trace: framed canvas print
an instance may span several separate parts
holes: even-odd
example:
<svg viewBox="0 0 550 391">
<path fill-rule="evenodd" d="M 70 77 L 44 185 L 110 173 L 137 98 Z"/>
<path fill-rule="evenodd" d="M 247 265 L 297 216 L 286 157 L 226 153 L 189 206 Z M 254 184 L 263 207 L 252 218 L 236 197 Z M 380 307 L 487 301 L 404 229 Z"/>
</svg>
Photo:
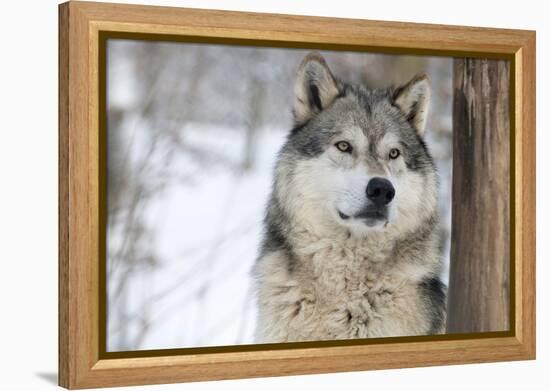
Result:
<svg viewBox="0 0 550 391">
<path fill-rule="evenodd" d="M 68 389 L 528 359 L 535 359 L 535 32 L 527 31 L 81 2 L 68 2 L 59 6 L 59 193 L 59 382 Z"/>
</svg>

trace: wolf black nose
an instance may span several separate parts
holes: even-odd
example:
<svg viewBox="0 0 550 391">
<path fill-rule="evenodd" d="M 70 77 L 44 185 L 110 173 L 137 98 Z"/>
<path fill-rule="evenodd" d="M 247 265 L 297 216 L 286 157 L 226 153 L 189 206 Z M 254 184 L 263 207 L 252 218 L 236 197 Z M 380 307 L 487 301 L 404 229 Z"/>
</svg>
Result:
<svg viewBox="0 0 550 391">
<path fill-rule="evenodd" d="M 383 178 L 375 177 L 370 180 L 367 186 L 366 192 L 367 198 L 373 202 L 377 206 L 383 206 L 389 204 L 395 196 L 395 190 L 392 184 L 389 180 Z"/>
</svg>

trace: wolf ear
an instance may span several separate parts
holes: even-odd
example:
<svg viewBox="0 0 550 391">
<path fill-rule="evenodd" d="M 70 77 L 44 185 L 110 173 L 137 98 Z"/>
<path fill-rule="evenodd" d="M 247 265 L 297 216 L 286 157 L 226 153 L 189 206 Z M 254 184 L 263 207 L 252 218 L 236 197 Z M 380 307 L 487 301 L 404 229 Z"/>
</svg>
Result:
<svg viewBox="0 0 550 391">
<path fill-rule="evenodd" d="M 294 106 L 293 111 L 296 124 L 300 125 L 304 123 L 314 115 L 328 106 L 339 93 L 337 83 L 326 63 L 323 57 L 318 53 L 314 52 L 307 55 L 302 62 L 298 70 L 294 87 Z"/>
<path fill-rule="evenodd" d="M 416 76 L 406 84 L 396 89 L 393 94 L 393 100 L 395 104 L 404 114 L 409 122 L 415 129 L 418 135 L 422 136 L 424 132 L 427 119 L 430 97 L 430 81 L 426 74 L 421 74 Z"/>
</svg>

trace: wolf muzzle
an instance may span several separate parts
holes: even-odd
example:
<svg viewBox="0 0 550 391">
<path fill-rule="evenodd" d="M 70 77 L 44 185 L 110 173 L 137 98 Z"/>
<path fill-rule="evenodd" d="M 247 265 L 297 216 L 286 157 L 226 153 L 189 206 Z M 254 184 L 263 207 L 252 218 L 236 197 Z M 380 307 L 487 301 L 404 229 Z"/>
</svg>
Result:
<svg viewBox="0 0 550 391">
<path fill-rule="evenodd" d="M 370 180 L 367 186 L 366 191 L 367 198 L 374 204 L 378 207 L 382 207 L 388 205 L 393 199 L 395 195 L 395 190 L 392 184 L 389 180 L 379 177 L 375 177 Z"/>
</svg>

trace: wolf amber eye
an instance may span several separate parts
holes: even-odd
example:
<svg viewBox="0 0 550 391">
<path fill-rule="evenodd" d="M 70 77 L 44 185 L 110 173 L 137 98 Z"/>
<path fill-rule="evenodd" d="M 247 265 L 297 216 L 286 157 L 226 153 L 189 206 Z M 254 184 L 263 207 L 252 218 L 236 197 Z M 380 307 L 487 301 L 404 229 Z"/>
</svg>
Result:
<svg viewBox="0 0 550 391">
<path fill-rule="evenodd" d="M 341 152 L 345 152 L 350 153 L 352 149 L 351 145 L 348 142 L 344 141 L 340 141 L 335 144 L 335 145 Z"/>
<path fill-rule="evenodd" d="M 399 149 L 394 148 L 392 149 L 391 149 L 389 153 L 389 157 L 392 159 L 395 159 L 400 156 L 400 152 Z"/>
</svg>

